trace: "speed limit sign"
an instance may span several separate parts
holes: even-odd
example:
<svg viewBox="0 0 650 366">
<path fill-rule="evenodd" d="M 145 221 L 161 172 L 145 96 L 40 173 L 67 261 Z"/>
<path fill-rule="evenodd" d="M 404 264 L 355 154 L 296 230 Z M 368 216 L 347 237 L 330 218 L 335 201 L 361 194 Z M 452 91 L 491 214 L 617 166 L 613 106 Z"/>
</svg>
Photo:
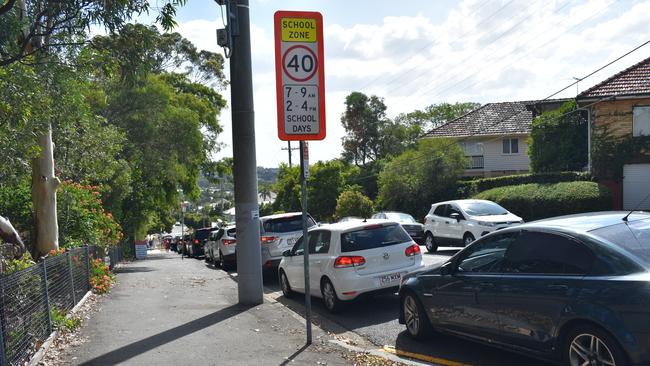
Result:
<svg viewBox="0 0 650 366">
<path fill-rule="evenodd" d="M 319 12 L 278 11 L 274 14 L 276 77 L 278 127 L 278 135 L 280 139 L 285 141 L 298 140 L 321 140 L 325 138 L 325 109 L 322 16 Z"/>
</svg>

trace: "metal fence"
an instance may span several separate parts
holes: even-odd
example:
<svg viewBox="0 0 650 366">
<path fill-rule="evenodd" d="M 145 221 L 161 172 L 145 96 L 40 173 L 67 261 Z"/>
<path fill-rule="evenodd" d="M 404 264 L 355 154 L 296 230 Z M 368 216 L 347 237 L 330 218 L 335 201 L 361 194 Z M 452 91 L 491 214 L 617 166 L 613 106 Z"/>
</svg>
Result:
<svg viewBox="0 0 650 366">
<path fill-rule="evenodd" d="M 41 346 L 53 330 L 51 315 L 54 310 L 67 313 L 75 306 L 90 289 L 89 279 L 91 271 L 90 260 L 94 258 L 103 258 L 103 250 L 88 246 L 69 250 L 63 254 L 48 258 L 26 269 L 9 274 L 0 276 L 0 366 L 25 364 Z M 123 259 L 123 248 L 119 246 L 108 251 L 112 266 Z"/>
</svg>

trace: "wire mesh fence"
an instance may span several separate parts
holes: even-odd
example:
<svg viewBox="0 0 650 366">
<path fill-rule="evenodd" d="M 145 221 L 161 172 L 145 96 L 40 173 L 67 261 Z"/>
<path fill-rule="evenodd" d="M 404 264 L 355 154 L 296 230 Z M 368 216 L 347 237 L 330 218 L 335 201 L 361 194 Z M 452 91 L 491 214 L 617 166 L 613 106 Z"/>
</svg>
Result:
<svg viewBox="0 0 650 366">
<path fill-rule="evenodd" d="M 53 330 L 51 316 L 54 310 L 66 313 L 74 307 L 90 289 L 91 263 L 92 258 L 103 258 L 107 254 L 111 259 L 111 266 L 120 262 L 123 257 L 123 247 L 119 246 L 111 249 L 106 253 L 100 248 L 89 246 L 70 250 L 60 255 L 49 257 L 33 266 L 13 273 L 0 276 L 0 366 L 11 365 L 23 365 L 29 360 L 45 341 Z"/>
</svg>

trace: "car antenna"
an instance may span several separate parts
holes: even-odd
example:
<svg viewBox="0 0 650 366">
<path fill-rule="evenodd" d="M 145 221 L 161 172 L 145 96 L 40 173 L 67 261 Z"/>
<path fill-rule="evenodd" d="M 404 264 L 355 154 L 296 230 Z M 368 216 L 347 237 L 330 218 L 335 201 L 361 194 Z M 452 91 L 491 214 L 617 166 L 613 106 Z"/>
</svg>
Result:
<svg viewBox="0 0 650 366">
<path fill-rule="evenodd" d="M 650 198 L 650 194 L 649 194 L 639 203 L 629 212 L 627 214 L 622 220 L 625 222 L 628 222 L 628 217 L 635 211 L 649 198 Z"/>
</svg>

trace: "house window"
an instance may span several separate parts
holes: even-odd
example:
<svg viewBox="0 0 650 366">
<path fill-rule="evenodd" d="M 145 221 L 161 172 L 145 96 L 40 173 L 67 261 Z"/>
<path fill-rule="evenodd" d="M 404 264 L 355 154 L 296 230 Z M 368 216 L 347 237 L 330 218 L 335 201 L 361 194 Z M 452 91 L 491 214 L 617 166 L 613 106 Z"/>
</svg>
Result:
<svg viewBox="0 0 650 366">
<path fill-rule="evenodd" d="M 472 141 L 462 141 L 464 142 L 459 142 L 460 145 L 463 150 L 467 156 L 474 156 L 483 155 L 484 153 L 484 146 L 482 142 Z"/>
<path fill-rule="evenodd" d="M 518 138 L 510 138 L 506 139 L 503 139 L 503 153 L 506 154 L 515 154 L 519 153 L 518 146 Z"/>
<path fill-rule="evenodd" d="M 650 135 L 650 106 L 644 106 L 642 107 L 634 107 L 633 112 L 633 136 L 646 136 Z"/>
</svg>

